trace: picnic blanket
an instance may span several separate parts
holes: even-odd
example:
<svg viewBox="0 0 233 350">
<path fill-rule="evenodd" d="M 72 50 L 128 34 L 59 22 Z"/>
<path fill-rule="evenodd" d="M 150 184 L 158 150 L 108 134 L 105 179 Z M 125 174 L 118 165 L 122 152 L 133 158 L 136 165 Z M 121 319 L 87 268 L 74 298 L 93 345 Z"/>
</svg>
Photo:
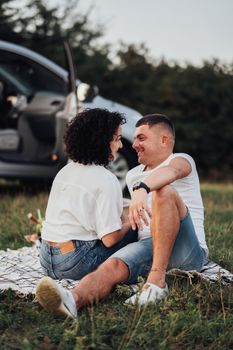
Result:
<svg viewBox="0 0 233 350">
<path fill-rule="evenodd" d="M 43 275 L 40 264 L 39 257 L 39 244 L 36 244 L 31 247 L 24 247 L 17 250 L 13 250 L 9 249 L 0 251 L 0 291 L 11 289 L 15 291 L 16 293 L 25 297 L 30 294 L 35 294 L 35 288 L 38 281 Z M 228 285 L 233 283 L 233 274 L 212 261 L 207 261 L 200 272 L 192 271 L 185 271 L 174 269 L 167 272 L 170 276 L 171 274 L 185 276 L 192 282 L 193 278 L 198 277 L 212 283 L 217 282 L 223 285 Z M 78 281 L 68 280 L 61 280 L 57 282 L 66 288 L 73 288 Z"/>
</svg>

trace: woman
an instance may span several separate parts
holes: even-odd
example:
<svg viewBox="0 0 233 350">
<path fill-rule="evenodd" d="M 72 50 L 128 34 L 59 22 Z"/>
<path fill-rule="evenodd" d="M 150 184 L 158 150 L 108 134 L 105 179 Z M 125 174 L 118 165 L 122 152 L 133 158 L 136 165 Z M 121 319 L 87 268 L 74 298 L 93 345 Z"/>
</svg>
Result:
<svg viewBox="0 0 233 350">
<path fill-rule="evenodd" d="M 40 255 L 40 260 L 44 273 L 55 279 L 61 279 L 65 278 L 77 280 L 95 269 L 113 253 L 127 244 L 136 240 L 136 234 L 130 231 L 130 225 L 127 218 L 122 213 L 122 191 L 116 176 L 106 169 L 107 164 L 114 159 L 118 150 L 122 148 L 121 135 L 121 125 L 126 122 L 125 118 L 119 113 L 101 109 L 90 109 L 79 113 L 70 123 L 64 138 L 67 154 L 72 161 L 59 171 L 53 182 L 48 202 L 45 220 L 42 231 L 42 243 Z"/>
</svg>

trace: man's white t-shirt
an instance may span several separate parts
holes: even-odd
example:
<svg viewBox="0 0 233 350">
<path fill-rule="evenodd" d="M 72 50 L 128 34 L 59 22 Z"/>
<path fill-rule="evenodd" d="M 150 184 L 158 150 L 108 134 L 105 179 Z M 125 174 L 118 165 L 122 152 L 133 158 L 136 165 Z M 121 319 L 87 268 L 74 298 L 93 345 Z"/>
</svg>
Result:
<svg viewBox="0 0 233 350">
<path fill-rule="evenodd" d="M 177 157 L 182 157 L 186 159 L 191 165 L 192 169 L 191 173 L 187 176 L 181 179 L 174 181 L 171 185 L 178 193 L 186 206 L 188 207 L 193 223 L 197 237 L 201 246 L 208 252 L 208 250 L 205 238 L 204 225 L 204 211 L 202 199 L 200 191 L 200 185 L 195 163 L 192 157 L 187 154 L 183 153 L 172 153 L 166 160 L 159 165 L 153 169 L 148 171 L 144 171 L 145 166 L 142 164 L 130 170 L 127 175 L 126 180 L 129 190 L 132 194 L 132 188 L 135 183 L 142 181 L 151 174 L 154 170 L 169 164 L 171 160 Z M 139 239 L 143 239 L 151 236 L 149 226 L 143 226 L 143 230 L 139 232 Z M 148 205 L 151 210 L 152 204 L 152 193 L 149 193 L 148 198 Z"/>
<path fill-rule="evenodd" d="M 50 194 L 46 211 L 45 221 L 42 230 L 42 239 L 55 242 L 65 242 L 69 240 L 89 240 L 100 239 L 105 235 L 111 232 L 121 229 L 121 217 L 123 205 L 122 193 L 120 184 L 115 175 L 102 166 L 96 165 L 83 165 L 75 162 L 71 162 L 61 169 L 54 179 Z"/>
</svg>

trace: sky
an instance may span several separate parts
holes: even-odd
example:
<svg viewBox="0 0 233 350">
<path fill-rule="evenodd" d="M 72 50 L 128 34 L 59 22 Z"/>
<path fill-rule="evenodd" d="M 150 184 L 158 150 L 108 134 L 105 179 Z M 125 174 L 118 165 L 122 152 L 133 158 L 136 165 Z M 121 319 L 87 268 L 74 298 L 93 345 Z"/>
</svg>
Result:
<svg viewBox="0 0 233 350">
<path fill-rule="evenodd" d="M 119 42 L 122 41 L 127 44 L 136 44 L 145 43 L 151 57 L 158 59 L 164 58 L 169 62 L 175 61 L 179 63 L 184 63 L 188 62 L 192 64 L 199 65 L 205 60 L 210 60 L 213 58 L 218 58 L 224 63 L 233 63 L 233 0 L 79 0 L 78 7 L 83 12 L 87 11 L 91 5 L 92 9 L 90 17 L 92 24 L 101 23 L 105 25 L 105 33 L 100 43 L 110 43 L 112 46 L 112 57 L 119 46 Z"/>
</svg>

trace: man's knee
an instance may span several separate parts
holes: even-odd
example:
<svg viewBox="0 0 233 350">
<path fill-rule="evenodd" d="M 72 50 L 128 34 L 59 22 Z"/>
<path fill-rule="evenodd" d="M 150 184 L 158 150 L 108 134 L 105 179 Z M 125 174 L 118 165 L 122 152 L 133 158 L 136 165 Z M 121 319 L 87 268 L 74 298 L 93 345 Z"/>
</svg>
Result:
<svg viewBox="0 0 233 350">
<path fill-rule="evenodd" d="M 155 209 L 156 207 L 155 211 L 157 211 L 164 207 L 165 204 L 174 205 L 177 209 L 179 213 L 179 215 L 181 219 L 185 216 L 187 212 L 187 208 L 186 207 L 178 193 L 172 186 L 168 185 L 167 185 L 154 192 L 153 193 L 153 204 Z"/>
<path fill-rule="evenodd" d="M 153 199 L 156 203 L 160 203 L 161 204 L 168 201 L 175 200 L 176 198 L 177 193 L 170 185 L 166 185 L 160 189 L 153 192 Z"/>
<path fill-rule="evenodd" d="M 98 271 L 106 276 L 110 280 L 115 284 L 123 282 L 127 280 L 129 275 L 129 273 L 128 266 L 121 260 L 117 258 L 111 258 L 111 257 L 108 259 L 98 267 Z"/>
</svg>

